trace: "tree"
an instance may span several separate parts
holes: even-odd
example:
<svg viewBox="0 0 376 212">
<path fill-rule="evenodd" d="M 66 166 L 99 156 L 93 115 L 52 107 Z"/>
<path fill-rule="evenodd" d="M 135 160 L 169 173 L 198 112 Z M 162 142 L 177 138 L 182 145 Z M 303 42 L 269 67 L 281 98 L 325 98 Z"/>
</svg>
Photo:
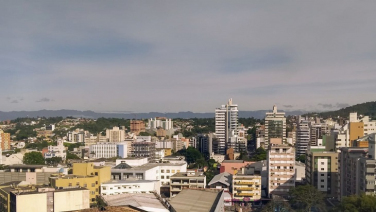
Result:
<svg viewBox="0 0 376 212">
<path fill-rule="evenodd" d="M 53 158 L 49 158 L 45 159 L 45 160 L 48 165 L 52 165 L 54 166 L 62 162 L 62 158 L 60 157 L 51 157 Z"/>
<path fill-rule="evenodd" d="M 274 211 L 285 212 L 292 212 L 294 211 L 288 203 L 288 202 L 282 200 L 278 200 L 272 199 L 271 201 L 261 208 L 262 209 L 256 210 L 259 212 L 270 212 Z"/>
<path fill-rule="evenodd" d="M 36 165 L 44 165 L 45 163 L 45 161 L 43 157 L 42 153 L 38 152 L 28 152 L 30 153 L 25 153 L 23 160 L 24 165 L 25 164 Z"/>
<path fill-rule="evenodd" d="M 78 156 L 69 152 L 67 152 L 66 160 L 67 159 L 80 159 Z"/>
<path fill-rule="evenodd" d="M 376 212 L 376 196 L 372 195 L 368 195 L 362 194 L 360 195 L 356 195 L 345 197 L 343 198 L 341 202 L 337 207 L 333 209 L 333 211 L 352 212 Z"/>
<path fill-rule="evenodd" d="M 324 200 L 324 195 L 318 190 L 314 187 L 310 185 L 304 185 L 302 186 L 298 186 L 294 188 L 289 191 L 289 201 L 292 207 L 306 212 L 310 212 L 314 207 L 316 211 L 326 211 Z"/>
<path fill-rule="evenodd" d="M 96 196 L 96 204 L 97 208 L 101 211 L 105 211 L 107 206 L 109 205 L 105 202 L 105 200 L 100 196 Z"/>
<path fill-rule="evenodd" d="M 239 160 L 250 161 L 251 160 L 248 156 L 247 152 L 241 152 L 240 155 L 235 159 Z"/>
<path fill-rule="evenodd" d="M 267 152 L 261 147 L 259 147 L 256 151 L 254 156 L 250 159 L 253 161 L 257 161 L 266 160 Z"/>
<path fill-rule="evenodd" d="M 306 157 L 305 155 L 301 155 L 295 159 L 297 160 L 295 161 L 301 161 L 299 162 L 305 163 Z"/>
</svg>

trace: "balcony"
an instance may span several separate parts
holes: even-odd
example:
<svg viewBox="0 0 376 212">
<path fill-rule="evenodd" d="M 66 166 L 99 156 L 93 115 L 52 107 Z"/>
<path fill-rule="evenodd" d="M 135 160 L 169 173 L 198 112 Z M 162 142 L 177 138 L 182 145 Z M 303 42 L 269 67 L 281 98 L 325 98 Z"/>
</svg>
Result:
<svg viewBox="0 0 376 212">
<path fill-rule="evenodd" d="M 234 187 L 234 190 L 247 191 L 251 191 L 256 189 L 253 187 Z"/>
<path fill-rule="evenodd" d="M 242 185 L 252 185 L 256 183 L 252 182 L 240 181 L 236 181 L 235 184 Z"/>
<path fill-rule="evenodd" d="M 235 196 L 244 196 L 251 197 L 251 198 L 255 195 L 252 193 L 236 193 Z"/>
</svg>

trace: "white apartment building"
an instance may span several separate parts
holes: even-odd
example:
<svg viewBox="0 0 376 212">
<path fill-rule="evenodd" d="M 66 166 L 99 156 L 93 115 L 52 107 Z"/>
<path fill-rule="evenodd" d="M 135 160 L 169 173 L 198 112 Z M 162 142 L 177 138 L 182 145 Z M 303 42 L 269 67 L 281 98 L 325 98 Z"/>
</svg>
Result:
<svg viewBox="0 0 376 212">
<path fill-rule="evenodd" d="M 298 122 L 297 132 L 296 151 L 297 156 L 304 155 L 305 155 L 307 149 L 310 142 L 310 122 L 306 120 L 300 120 L 299 124 Z"/>
<path fill-rule="evenodd" d="M 173 123 L 172 119 L 160 118 L 156 118 L 152 119 L 152 118 L 148 120 L 148 128 L 150 129 L 154 129 L 161 128 L 165 130 L 168 130 L 173 129 Z"/>
<path fill-rule="evenodd" d="M 125 130 L 121 129 L 118 127 L 113 127 L 113 129 L 107 129 L 106 132 L 106 138 L 107 138 L 109 142 L 121 142 L 125 140 Z"/>
<path fill-rule="evenodd" d="M 91 145 L 90 144 L 89 151 L 90 157 L 95 158 L 109 158 L 118 157 L 126 158 L 127 156 L 127 144 L 125 143 L 109 143 L 105 142 L 107 143 L 99 143 Z"/>
<path fill-rule="evenodd" d="M 226 150 L 229 143 L 229 137 L 232 135 L 237 135 L 238 133 L 238 106 L 237 104 L 233 104 L 232 99 L 229 99 L 228 103 L 226 105 L 222 105 L 220 108 L 216 108 L 215 113 L 215 134 L 218 140 L 219 140 L 217 148 L 212 150 L 217 154 L 226 154 Z M 230 145 L 229 149 L 231 147 L 231 143 Z"/>
<path fill-rule="evenodd" d="M 290 189 L 295 187 L 295 148 L 285 144 L 277 145 L 269 146 L 269 149 L 267 153 L 268 184 L 267 186 L 269 199 L 273 195 L 283 196 L 287 194 Z"/>
<path fill-rule="evenodd" d="M 269 145 L 270 143 L 270 139 L 277 138 L 281 138 L 284 144 L 286 141 L 286 122 L 285 113 L 283 112 L 279 112 L 278 113 L 277 108 L 274 104 L 272 112 L 267 112 L 265 118 L 265 142 L 264 146 L 265 150 Z"/>
<path fill-rule="evenodd" d="M 76 129 L 75 131 L 69 132 L 67 134 L 67 140 L 70 142 L 78 143 L 80 142 L 84 142 L 85 140 L 85 132 L 82 130 Z"/>
<path fill-rule="evenodd" d="M 129 180 L 115 181 L 116 180 L 107 182 L 101 184 L 101 190 L 100 188 L 101 195 L 115 195 L 127 193 L 151 193 L 155 192 L 159 194 L 160 192 L 160 181 L 156 180 Z"/>
<path fill-rule="evenodd" d="M 58 140 L 57 142 L 57 146 L 48 146 L 48 152 L 45 153 L 44 158 L 48 158 L 57 157 L 61 157 L 63 161 L 66 159 L 66 150 L 62 140 Z"/>
<path fill-rule="evenodd" d="M 183 172 L 187 172 L 187 166 L 186 161 L 182 163 L 149 163 L 139 166 L 133 167 L 125 163 L 121 163 L 115 167 L 111 171 L 111 179 L 116 180 L 160 180 L 161 185 L 169 185 L 170 181 L 170 177 L 176 173 Z"/>
</svg>

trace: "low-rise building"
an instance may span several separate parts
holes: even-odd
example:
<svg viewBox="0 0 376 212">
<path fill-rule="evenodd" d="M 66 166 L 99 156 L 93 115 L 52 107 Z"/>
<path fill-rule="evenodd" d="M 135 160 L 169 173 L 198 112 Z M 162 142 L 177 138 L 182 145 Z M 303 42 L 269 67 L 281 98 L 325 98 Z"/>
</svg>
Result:
<svg viewBox="0 0 376 212">
<path fill-rule="evenodd" d="M 208 184 L 208 188 L 215 189 L 222 189 L 226 191 L 231 191 L 232 189 L 232 176 L 230 173 L 224 172 L 214 176 L 210 182 Z"/>
<path fill-rule="evenodd" d="M 216 212 L 225 212 L 224 201 L 224 190 L 202 189 L 185 189 L 178 194 L 169 202 L 171 206 L 170 209 L 171 212 L 182 212 L 195 211 Z"/>
<path fill-rule="evenodd" d="M 89 149 L 90 155 L 93 158 L 110 158 L 119 157 L 126 158 L 127 156 L 127 144 L 125 143 L 120 142 L 114 143 L 110 143 L 106 142 L 108 143 L 99 143 L 91 145 Z"/>
<path fill-rule="evenodd" d="M 238 201 L 251 202 L 259 201 L 261 198 L 261 177 L 260 173 L 255 171 L 255 168 L 251 166 L 246 166 L 248 167 L 243 167 L 241 171 L 234 175 L 233 176 L 233 181 L 232 192 L 234 201 Z"/>
<path fill-rule="evenodd" d="M 183 172 L 187 172 L 187 165 L 184 161 L 184 163 L 148 163 L 143 165 L 137 166 L 131 166 L 126 163 L 121 163 L 115 167 L 111 168 L 111 179 L 114 180 L 160 180 L 161 185 L 170 185 L 170 177 L 176 173 Z"/>
<path fill-rule="evenodd" d="M 48 151 L 44 154 L 44 158 L 46 159 L 54 157 L 61 157 L 64 162 L 66 159 L 66 150 L 62 140 L 58 140 L 56 146 L 51 146 L 53 145 L 48 146 Z"/>
<path fill-rule="evenodd" d="M 254 163 L 253 161 L 235 160 L 224 160 L 221 164 L 220 169 L 220 173 L 227 172 L 233 175 L 237 173 L 237 172 L 241 170 L 241 168 L 246 166 L 246 165 Z"/>
<path fill-rule="evenodd" d="M 90 208 L 89 199 L 89 190 L 84 188 L 73 188 L 61 190 L 47 187 L 43 186 L 27 185 L 18 182 L 12 183 L 0 185 L 0 210 L 6 212 L 13 212 L 36 211 L 40 212 L 61 211 L 67 211 L 80 210 Z"/>
<path fill-rule="evenodd" d="M 111 176 L 110 172 L 112 167 L 106 166 L 98 167 L 93 165 L 93 163 L 73 163 L 73 174 L 69 175 L 63 175 L 59 174 L 51 175 L 50 180 L 50 185 L 55 188 L 64 189 L 68 188 L 81 187 L 86 188 L 90 190 L 90 203 L 93 204 L 96 202 L 96 196 L 100 194 L 99 190 L 101 183 L 109 181 Z"/>
<path fill-rule="evenodd" d="M 150 142 L 139 141 L 135 142 L 132 142 L 132 157 L 147 157 L 152 161 L 154 160 L 155 156 L 156 143 L 154 142 Z"/>
<path fill-rule="evenodd" d="M 170 198 L 174 197 L 184 189 L 189 188 L 205 188 L 206 186 L 206 177 L 202 172 L 198 172 L 191 171 L 187 172 L 183 172 L 177 173 L 171 176 L 170 179 Z"/>
<path fill-rule="evenodd" d="M 130 193 L 160 193 L 160 181 L 156 180 L 128 180 L 116 181 L 115 180 L 111 181 L 102 183 L 100 187 L 101 195 L 114 195 Z"/>
</svg>

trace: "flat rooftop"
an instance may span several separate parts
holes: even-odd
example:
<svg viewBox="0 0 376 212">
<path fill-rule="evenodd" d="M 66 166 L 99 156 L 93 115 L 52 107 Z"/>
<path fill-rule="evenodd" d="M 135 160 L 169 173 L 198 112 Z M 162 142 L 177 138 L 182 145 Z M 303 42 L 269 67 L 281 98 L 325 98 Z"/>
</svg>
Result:
<svg viewBox="0 0 376 212">
<path fill-rule="evenodd" d="M 142 209 L 148 209 L 148 211 L 150 211 L 169 212 L 156 197 L 154 194 L 148 194 L 144 193 L 146 194 L 126 194 L 110 195 L 106 195 L 102 196 L 109 206 L 122 206 L 127 205 Z"/>
<path fill-rule="evenodd" d="M 217 205 L 220 200 L 220 195 L 221 195 L 223 191 L 219 191 L 214 189 L 197 190 L 189 189 L 184 189 L 171 200 L 170 203 L 174 209 L 178 212 L 189 212 L 193 211 L 198 212 L 212 212 Z"/>
<path fill-rule="evenodd" d="M 186 165 L 186 163 L 149 163 L 139 166 L 132 167 L 128 168 L 126 167 L 119 169 L 118 169 L 114 167 L 113 169 L 112 167 L 112 171 L 121 170 L 130 170 L 143 171 L 151 169 L 159 166 L 163 167 L 164 166 L 179 166 Z"/>
<path fill-rule="evenodd" d="M 177 173 L 171 176 L 170 178 L 184 178 L 199 177 L 205 178 L 206 177 L 203 172 L 196 172 L 192 173 L 188 172 L 181 172 Z"/>
<path fill-rule="evenodd" d="M 143 183 L 148 183 L 159 182 L 159 180 L 114 180 L 110 181 L 102 183 L 102 185 L 111 184 L 128 184 Z"/>
</svg>

